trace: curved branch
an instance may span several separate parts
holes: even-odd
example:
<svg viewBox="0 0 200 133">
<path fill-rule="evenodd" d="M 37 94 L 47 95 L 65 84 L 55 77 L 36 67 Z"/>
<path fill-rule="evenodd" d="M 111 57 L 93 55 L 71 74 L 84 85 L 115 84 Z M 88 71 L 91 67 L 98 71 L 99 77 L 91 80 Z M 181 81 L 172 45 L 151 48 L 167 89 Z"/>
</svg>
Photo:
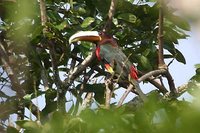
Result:
<svg viewBox="0 0 200 133">
<path fill-rule="evenodd" d="M 140 77 L 138 80 L 139 83 L 153 76 L 157 76 L 161 74 L 163 74 L 168 70 L 164 69 L 161 69 L 157 70 L 151 71 Z"/>
<path fill-rule="evenodd" d="M 122 96 L 119 101 L 117 107 L 121 107 L 125 99 L 128 95 L 133 89 L 134 86 L 131 84 L 130 84 L 123 95 Z"/>
<path fill-rule="evenodd" d="M 75 79 L 82 73 L 85 68 L 86 70 L 87 65 L 88 67 L 90 63 L 95 59 L 96 55 L 95 56 L 95 51 L 93 50 L 83 61 L 80 65 L 76 66 L 70 74 L 69 72 L 69 75 L 67 79 L 65 81 L 65 86 L 68 90 L 69 85 L 70 86 L 74 79 Z"/>
<path fill-rule="evenodd" d="M 19 98 L 23 98 L 23 95 L 24 97 L 26 93 L 25 92 L 21 86 L 20 87 L 20 83 L 17 77 L 15 76 L 17 75 L 13 70 L 10 64 L 10 60 L 9 59 L 6 51 L 1 41 L 0 44 L 0 59 L 3 65 L 3 67 L 7 74 L 11 82 L 12 88 L 15 92 L 16 90 L 17 95 Z"/>
<path fill-rule="evenodd" d="M 168 81 L 170 91 L 174 94 L 172 95 L 177 95 L 178 92 L 177 91 L 175 86 L 174 81 L 169 71 L 166 71 L 165 75 Z"/>
<path fill-rule="evenodd" d="M 152 77 L 150 77 L 146 80 L 148 81 L 157 88 L 158 88 L 161 93 L 166 94 L 168 91 L 166 88 L 157 81 Z"/>
</svg>

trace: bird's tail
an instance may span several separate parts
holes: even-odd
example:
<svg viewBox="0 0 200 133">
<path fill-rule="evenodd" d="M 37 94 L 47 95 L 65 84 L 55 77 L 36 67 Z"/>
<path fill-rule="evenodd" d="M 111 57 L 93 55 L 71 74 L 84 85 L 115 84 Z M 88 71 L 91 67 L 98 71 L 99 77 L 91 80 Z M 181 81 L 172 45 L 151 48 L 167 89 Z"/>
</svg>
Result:
<svg viewBox="0 0 200 133">
<path fill-rule="evenodd" d="M 136 83 L 134 84 L 136 92 L 138 93 L 140 97 L 143 101 L 144 102 L 148 101 L 147 100 L 147 97 L 146 96 L 142 91 L 139 85 L 139 83 Z M 137 81 L 136 80 L 136 82 L 137 82 Z"/>
<path fill-rule="evenodd" d="M 141 98 L 143 102 L 146 102 L 147 101 L 147 97 L 146 96 L 142 91 L 137 80 L 135 80 L 130 77 L 130 79 L 129 77 L 131 84 L 136 88 L 134 88 L 138 94 L 140 98 Z"/>
</svg>

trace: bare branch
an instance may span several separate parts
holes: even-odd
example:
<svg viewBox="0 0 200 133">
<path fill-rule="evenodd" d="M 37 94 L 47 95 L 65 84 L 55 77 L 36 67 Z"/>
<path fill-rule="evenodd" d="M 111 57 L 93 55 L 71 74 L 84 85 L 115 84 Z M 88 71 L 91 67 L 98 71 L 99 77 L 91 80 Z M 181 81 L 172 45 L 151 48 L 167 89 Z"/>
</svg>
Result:
<svg viewBox="0 0 200 133">
<path fill-rule="evenodd" d="M 125 99 L 128 95 L 133 89 L 134 86 L 131 84 L 130 84 L 123 95 L 122 96 L 119 101 L 117 107 L 121 107 Z"/>
<path fill-rule="evenodd" d="M 42 26 L 46 26 L 47 18 L 46 11 L 46 7 L 45 0 L 39 0 L 40 4 L 40 7 L 41 19 Z M 44 28 L 43 31 L 43 33 L 46 33 L 46 28 Z"/>
<path fill-rule="evenodd" d="M 85 68 L 86 70 L 87 65 L 88 67 L 90 63 L 95 59 L 96 55 L 95 56 L 95 51 L 93 50 L 82 62 L 80 65 L 76 66 L 72 72 L 73 73 L 69 73 L 69 77 L 65 80 L 65 86 L 68 88 L 70 86 L 74 79 L 75 79 L 82 73 Z"/>
<path fill-rule="evenodd" d="M 174 81 L 169 71 L 166 71 L 165 75 L 168 81 L 169 86 L 170 90 L 173 94 L 173 95 L 177 95 L 177 91 L 175 86 Z"/>
<path fill-rule="evenodd" d="M 187 91 L 188 87 L 188 84 L 184 84 L 180 86 L 177 88 L 177 91 L 178 95 L 176 96 L 180 96 Z"/>
<path fill-rule="evenodd" d="M 167 69 L 167 66 L 164 61 L 163 47 L 164 43 L 163 34 L 163 24 L 164 16 L 163 14 L 164 2 L 165 1 L 161 0 L 159 2 L 159 22 L 158 37 L 158 46 L 159 44 L 158 57 L 159 63 L 158 65 L 159 69 Z M 175 94 L 173 95 L 176 95 L 177 91 L 175 87 L 174 81 L 169 71 L 167 70 L 165 73 L 165 75 L 168 81 L 169 87 L 171 92 Z"/>
<path fill-rule="evenodd" d="M 11 82 L 12 88 L 12 89 L 16 91 L 18 97 L 23 98 L 24 95 L 26 94 L 22 87 L 21 88 L 20 83 L 16 76 L 17 74 L 15 73 L 10 65 L 10 62 L 6 51 L 5 50 L 4 46 L 3 45 L 1 41 L 0 43 L 0 58 L 3 65 L 3 67 L 7 74 Z"/>
<path fill-rule="evenodd" d="M 108 14 L 108 19 L 103 29 L 104 33 L 105 32 L 109 31 L 111 27 L 112 19 L 114 15 L 117 2 L 117 0 L 111 0 L 111 2 Z"/>
<path fill-rule="evenodd" d="M 158 67 L 161 68 L 165 68 L 167 67 L 164 61 L 163 50 L 163 41 L 164 43 L 163 36 L 163 18 L 164 20 L 163 13 L 163 0 L 158 1 L 160 2 L 159 13 L 159 22 L 158 37 L 157 35 L 159 48 L 158 51 L 158 60 L 159 62 Z"/>
<path fill-rule="evenodd" d="M 161 75 L 159 74 L 164 74 L 166 71 L 166 69 L 159 69 L 161 70 L 157 70 L 151 71 L 140 77 L 138 80 L 139 83 L 149 78 L 149 77 L 156 76 Z"/>
<path fill-rule="evenodd" d="M 81 112 L 82 111 L 91 105 L 90 104 L 90 103 L 93 97 L 93 93 L 92 92 L 88 92 L 90 93 L 87 93 L 84 99 L 80 108 L 77 113 L 78 116 Z"/>
<path fill-rule="evenodd" d="M 148 81 L 157 88 L 158 88 L 161 93 L 166 94 L 168 91 L 164 86 L 157 81 L 156 80 L 155 78 L 151 77 L 150 77 L 146 80 Z"/>
<path fill-rule="evenodd" d="M 57 103 L 58 109 L 60 109 L 64 111 L 65 110 L 63 106 L 65 100 L 64 99 L 65 94 L 63 93 L 62 88 L 62 83 L 60 79 L 58 68 L 57 61 L 55 54 L 56 54 L 55 49 L 55 44 L 54 40 L 51 39 L 47 41 L 50 55 L 51 60 L 51 64 L 53 71 L 54 78 L 57 89 L 57 97 L 58 101 Z M 48 27 L 46 25 L 47 21 L 46 8 L 45 0 L 40 0 L 40 5 L 41 21 L 43 27 L 44 25 L 43 32 L 44 37 L 46 37 L 46 33 L 48 32 Z M 59 105 L 60 103 L 61 105 L 61 106 Z"/>
<path fill-rule="evenodd" d="M 112 93 L 113 89 L 113 81 L 112 83 L 111 78 L 107 79 L 106 78 L 105 84 L 106 88 L 105 93 L 105 108 L 108 109 L 110 108 L 110 103 L 112 95 L 113 91 Z"/>
</svg>

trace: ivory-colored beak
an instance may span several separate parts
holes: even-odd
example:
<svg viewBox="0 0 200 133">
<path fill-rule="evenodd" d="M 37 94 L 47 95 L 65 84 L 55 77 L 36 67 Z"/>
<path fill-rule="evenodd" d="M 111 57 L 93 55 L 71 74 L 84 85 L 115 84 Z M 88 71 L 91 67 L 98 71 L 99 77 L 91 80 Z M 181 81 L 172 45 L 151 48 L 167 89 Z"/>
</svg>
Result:
<svg viewBox="0 0 200 133">
<path fill-rule="evenodd" d="M 101 40 L 101 37 L 97 31 L 82 31 L 78 32 L 73 35 L 69 38 L 69 44 L 74 43 L 72 42 L 82 41 L 97 42 Z"/>
</svg>

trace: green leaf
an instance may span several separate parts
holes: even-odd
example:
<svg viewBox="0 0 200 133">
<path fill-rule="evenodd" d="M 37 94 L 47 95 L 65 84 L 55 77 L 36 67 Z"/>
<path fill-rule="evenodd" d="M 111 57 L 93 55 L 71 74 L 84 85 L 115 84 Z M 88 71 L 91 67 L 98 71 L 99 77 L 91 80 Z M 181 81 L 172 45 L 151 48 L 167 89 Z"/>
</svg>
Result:
<svg viewBox="0 0 200 133">
<path fill-rule="evenodd" d="M 188 22 L 184 19 L 178 16 L 177 16 L 170 14 L 166 16 L 168 17 L 167 18 L 174 24 L 180 28 L 184 30 L 189 31 L 190 30 L 190 26 Z"/>
<path fill-rule="evenodd" d="M 83 22 L 81 25 L 82 28 L 86 28 L 87 27 L 92 23 L 96 20 L 95 19 L 91 17 L 87 17 Z"/>
<path fill-rule="evenodd" d="M 40 128 L 38 124 L 36 122 L 25 120 L 20 120 L 22 121 L 17 121 L 16 124 L 20 126 L 20 127 L 25 129 L 27 131 L 32 132 L 30 133 L 40 132 Z"/>
<path fill-rule="evenodd" d="M 186 62 L 185 58 L 181 52 L 177 49 L 176 50 L 176 57 L 175 57 L 177 61 L 182 62 L 180 63 L 186 64 Z"/>
<path fill-rule="evenodd" d="M 33 94 L 26 94 L 23 98 L 28 101 L 31 101 L 32 97 Z"/>
<path fill-rule="evenodd" d="M 85 84 L 84 86 L 84 90 L 82 91 L 87 92 L 94 92 L 95 93 L 94 97 L 97 102 L 99 103 L 103 103 L 104 101 L 104 95 L 105 85 L 103 84 Z M 76 87 L 79 91 L 81 87 L 81 84 L 80 84 Z"/>
<path fill-rule="evenodd" d="M 5 132 L 10 133 L 19 133 L 19 131 L 15 128 L 11 126 L 8 126 L 7 129 L 7 131 Z"/>
<path fill-rule="evenodd" d="M 62 30 L 68 26 L 68 25 L 66 21 L 64 21 L 58 25 L 54 26 L 59 30 Z"/>
<path fill-rule="evenodd" d="M 195 68 L 198 69 L 200 68 L 200 64 L 195 64 Z"/>
<path fill-rule="evenodd" d="M 137 18 L 136 17 L 136 16 L 130 13 L 121 13 L 123 14 L 119 14 L 117 17 L 117 18 L 131 23 L 135 23 Z"/>
<path fill-rule="evenodd" d="M 152 68 L 152 67 L 147 57 L 146 57 L 142 55 L 143 56 L 138 57 L 140 58 L 140 62 L 143 68 L 147 70 L 151 70 Z"/>
</svg>

